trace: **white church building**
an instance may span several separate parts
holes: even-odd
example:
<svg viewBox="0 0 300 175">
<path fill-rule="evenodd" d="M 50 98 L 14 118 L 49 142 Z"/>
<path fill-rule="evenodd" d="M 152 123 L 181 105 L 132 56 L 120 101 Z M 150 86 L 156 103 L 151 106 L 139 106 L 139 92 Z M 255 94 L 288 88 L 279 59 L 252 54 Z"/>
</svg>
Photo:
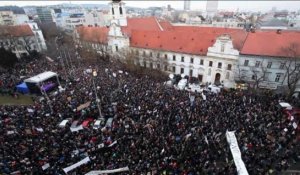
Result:
<svg viewBox="0 0 300 175">
<path fill-rule="evenodd" d="M 181 74 L 196 77 L 203 83 L 210 83 L 214 84 L 222 83 L 224 87 L 231 88 L 236 87 L 237 78 L 239 73 L 243 72 L 247 74 L 243 80 L 252 83 L 254 80 L 252 75 L 258 72 L 251 71 L 243 61 L 248 58 L 251 65 L 254 59 L 261 59 L 265 60 L 274 59 L 284 62 L 289 55 L 277 51 L 273 48 L 278 48 L 288 47 L 289 42 L 294 43 L 300 43 L 300 33 L 292 31 L 270 31 L 248 32 L 242 29 L 204 27 L 186 26 L 174 26 L 167 21 L 161 20 L 154 17 L 128 18 L 126 14 L 125 3 L 121 1 L 112 1 L 110 11 L 111 19 L 111 23 L 109 27 L 90 27 L 84 26 L 78 27 L 74 34 L 74 38 L 78 45 L 90 46 L 97 50 L 104 48 L 106 52 L 122 57 L 129 55 L 135 58 L 135 64 L 153 69 L 159 69 L 170 73 Z M 273 87 L 275 81 L 276 87 L 285 85 L 284 78 L 280 78 L 280 84 L 276 75 L 285 71 L 279 70 L 275 66 L 266 68 L 276 77 L 269 75 L 271 79 L 264 79 L 264 88 Z M 275 42 L 271 44 L 267 42 L 267 38 Z M 261 64 L 267 67 L 269 64 Z"/>
</svg>

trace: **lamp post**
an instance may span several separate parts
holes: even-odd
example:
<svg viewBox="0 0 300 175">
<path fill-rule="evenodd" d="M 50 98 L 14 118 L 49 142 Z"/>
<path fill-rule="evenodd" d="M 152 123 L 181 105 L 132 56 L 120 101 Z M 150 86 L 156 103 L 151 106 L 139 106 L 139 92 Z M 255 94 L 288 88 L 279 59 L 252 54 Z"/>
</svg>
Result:
<svg viewBox="0 0 300 175">
<path fill-rule="evenodd" d="M 93 70 L 92 74 L 93 78 L 92 79 L 93 83 L 93 87 L 96 95 L 96 101 L 99 113 L 99 117 L 102 118 L 104 118 L 102 116 L 100 104 L 101 102 L 99 98 L 98 99 L 97 90 L 95 84 L 95 80 L 93 79 L 97 77 L 97 71 L 95 70 Z"/>
</svg>

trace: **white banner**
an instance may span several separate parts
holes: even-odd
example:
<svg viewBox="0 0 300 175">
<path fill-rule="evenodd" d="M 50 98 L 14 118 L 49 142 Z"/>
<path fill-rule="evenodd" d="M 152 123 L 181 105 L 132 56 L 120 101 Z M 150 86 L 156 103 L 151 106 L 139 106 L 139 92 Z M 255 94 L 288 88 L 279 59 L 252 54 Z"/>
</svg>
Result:
<svg viewBox="0 0 300 175">
<path fill-rule="evenodd" d="M 248 173 L 244 163 L 241 157 L 241 153 L 238 145 L 236 137 L 233 131 L 226 131 L 226 138 L 228 143 L 230 147 L 231 152 L 234 160 L 238 175 L 248 175 Z"/>
<path fill-rule="evenodd" d="M 104 174 L 108 174 L 122 172 L 129 171 L 128 165 L 127 167 L 120 168 L 112 170 L 100 170 L 96 171 L 95 169 L 95 171 L 91 171 L 85 174 L 86 175 L 95 175 Z"/>
<path fill-rule="evenodd" d="M 117 140 L 115 141 L 108 146 L 109 147 L 111 147 L 115 145 L 116 143 L 117 145 Z"/>
<path fill-rule="evenodd" d="M 70 171 L 84 164 L 85 164 L 91 160 L 89 159 L 91 158 L 87 157 L 82 160 L 70 166 L 63 169 L 63 170 L 66 174 Z"/>
<path fill-rule="evenodd" d="M 42 170 L 45 170 L 49 168 L 50 166 L 50 164 L 48 162 L 46 165 L 45 163 L 42 167 Z"/>
<path fill-rule="evenodd" d="M 83 129 L 82 125 L 80 125 L 76 127 L 70 127 L 71 132 L 75 132 Z"/>
</svg>

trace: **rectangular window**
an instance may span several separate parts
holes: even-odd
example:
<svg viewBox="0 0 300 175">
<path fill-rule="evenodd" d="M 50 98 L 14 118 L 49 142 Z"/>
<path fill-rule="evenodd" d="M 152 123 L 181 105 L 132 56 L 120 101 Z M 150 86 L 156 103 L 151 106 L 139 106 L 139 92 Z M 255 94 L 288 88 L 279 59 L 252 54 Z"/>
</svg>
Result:
<svg viewBox="0 0 300 175">
<path fill-rule="evenodd" d="M 189 76 L 192 77 L 193 75 L 193 71 L 194 70 L 190 69 Z"/>
<path fill-rule="evenodd" d="M 194 63 L 194 58 L 191 58 L 190 61 L 192 63 Z"/>
<path fill-rule="evenodd" d="M 181 62 L 184 62 L 184 57 L 182 56 L 181 58 Z"/>
<path fill-rule="evenodd" d="M 144 66 L 145 68 L 147 64 L 146 65 L 146 61 L 143 62 Z"/>
<path fill-rule="evenodd" d="M 296 64 L 296 70 L 299 71 L 300 69 L 300 64 L 298 64 L 300 63 Z M 296 75 L 296 74 L 295 73 L 295 75 Z"/>
<path fill-rule="evenodd" d="M 264 81 L 268 81 L 269 79 L 269 74 L 270 76 L 271 72 L 266 72 L 263 78 Z"/>
<path fill-rule="evenodd" d="M 166 53 L 164 57 L 166 58 L 164 59 L 168 59 L 168 57 Z"/>
<path fill-rule="evenodd" d="M 272 64 L 272 62 L 268 62 L 267 67 L 267 68 L 271 68 Z"/>
<path fill-rule="evenodd" d="M 228 64 L 227 70 L 231 70 L 232 69 L 232 65 L 230 64 Z"/>
<path fill-rule="evenodd" d="M 118 46 L 115 46 L 117 53 L 118 51 Z"/>
<path fill-rule="evenodd" d="M 245 60 L 244 62 L 244 66 L 248 66 L 249 62 L 249 60 Z"/>
<path fill-rule="evenodd" d="M 173 73 L 175 73 L 176 69 L 176 67 L 174 65 L 172 68 Z"/>
<path fill-rule="evenodd" d="M 285 63 L 281 63 L 279 67 L 279 69 L 284 69 L 285 65 Z"/>
<path fill-rule="evenodd" d="M 157 53 L 157 58 L 160 58 L 160 53 Z"/>
<path fill-rule="evenodd" d="M 256 80 L 256 75 L 252 75 L 252 80 Z"/>
<path fill-rule="evenodd" d="M 212 67 L 213 66 L 213 62 L 211 61 L 209 61 L 209 67 Z"/>
<path fill-rule="evenodd" d="M 146 52 L 144 50 L 143 52 L 143 56 L 146 56 Z"/>
<path fill-rule="evenodd" d="M 255 66 L 255 67 L 259 67 L 260 65 L 260 61 L 256 61 Z"/>
<path fill-rule="evenodd" d="M 136 55 L 139 55 L 139 51 L 137 49 L 136 51 Z"/>
<path fill-rule="evenodd" d="M 150 68 L 153 69 L 153 63 L 151 61 L 150 66 Z"/>
<path fill-rule="evenodd" d="M 173 55 L 173 61 L 176 61 L 176 57 L 177 56 Z"/>
<path fill-rule="evenodd" d="M 164 71 L 168 71 L 168 66 L 166 65 L 164 65 Z"/>
<path fill-rule="evenodd" d="M 181 68 L 180 71 L 181 74 L 184 74 L 184 68 Z"/>
<path fill-rule="evenodd" d="M 204 60 L 202 58 L 200 61 L 200 65 L 203 65 L 204 64 Z"/>
<path fill-rule="evenodd" d="M 152 57 L 153 56 L 151 51 L 150 53 L 150 57 Z"/>
<path fill-rule="evenodd" d="M 223 42 L 221 45 L 221 52 L 224 52 L 225 48 L 225 44 Z"/>
<path fill-rule="evenodd" d="M 276 74 L 275 82 L 279 82 L 280 78 L 281 78 L 281 74 L 279 73 Z"/>
<path fill-rule="evenodd" d="M 220 61 L 218 64 L 218 68 L 222 68 L 222 63 Z"/>
<path fill-rule="evenodd" d="M 160 69 L 160 64 L 157 64 L 157 69 Z"/>
</svg>

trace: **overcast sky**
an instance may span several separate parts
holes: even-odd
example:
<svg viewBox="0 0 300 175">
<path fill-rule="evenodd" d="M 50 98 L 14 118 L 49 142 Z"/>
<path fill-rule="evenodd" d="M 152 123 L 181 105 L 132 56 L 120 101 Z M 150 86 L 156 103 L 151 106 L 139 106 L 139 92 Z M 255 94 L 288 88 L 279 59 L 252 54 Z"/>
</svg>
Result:
<svg viewBox="0 0 300 175">
<path fill-rule="evenodd" d="M 279 11 L 285 9 L 292 11 L 296 11 L 300 10 L 300 1 L 260 1 L 262 0 L 252 1 L 247 0 L 241 1 L 229 1 L 223 0 L 219 2 L 219 10 L 237 10 L 239 7 L 239 10 L 263 11 L 269 11 L 272 7 L 276 7 Z M 50 0 L 38 1 L 14 1 L 0 1 L 0 6 L 9 5 L 25 6 L 30 5 L 39 5 L 37 6 L 46 5 L 51 5 L 63 3 L 82 4 L 106 4 L 111 1 L 100 0 L 96 1 L 54 1 Z M 141 7 L 160 6 L 166 6 L 169 4 L 176 9 L 183 9 L 183 1 L 155 1 L 147 0 L 143 1 L 139 0 L 132 0 L 128 1 L 124 0 L 127 6 Z M 194 10 L 199 10 L 197 9 L 203 10 L 205 9 L 206 1 L 195 1 L 191 0 L 191 9 Z"/>
</svg>

